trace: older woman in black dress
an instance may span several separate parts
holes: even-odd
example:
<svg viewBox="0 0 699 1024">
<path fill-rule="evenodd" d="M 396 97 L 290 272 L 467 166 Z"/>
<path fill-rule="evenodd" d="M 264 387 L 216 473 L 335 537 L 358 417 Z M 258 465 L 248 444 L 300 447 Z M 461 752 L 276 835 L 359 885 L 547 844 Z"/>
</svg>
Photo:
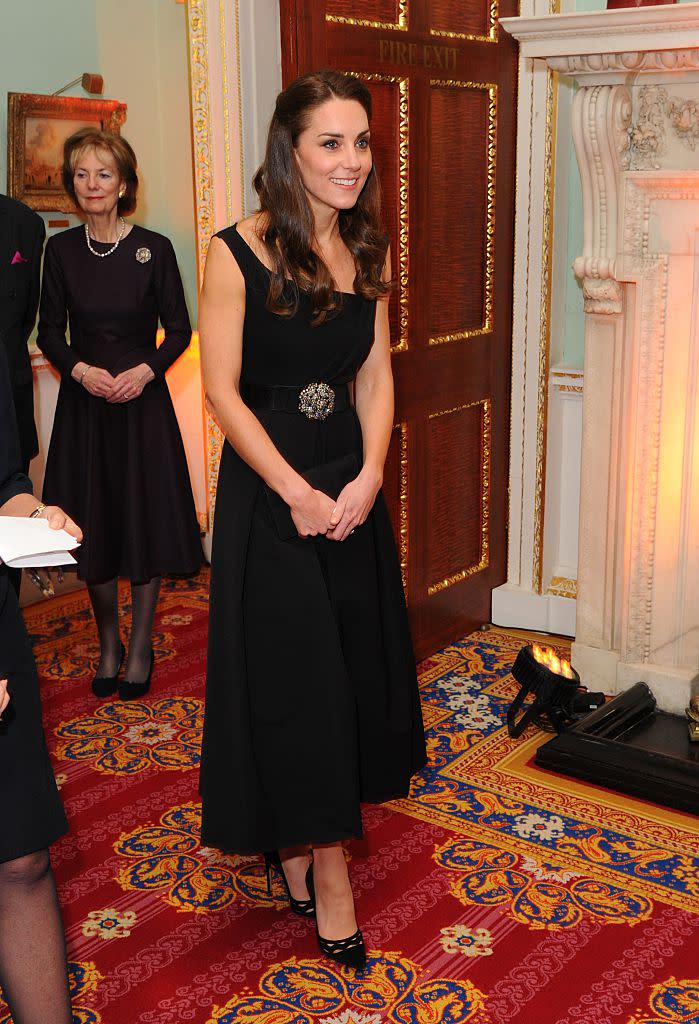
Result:
<svg viewBox="0 0 699 1024">
<path fill-rule="evenodd" d="M 13 588 L 9 585 L 6 567 L 0 563 L 0 838 L 0 987 L 16 1024 L 43 1022 L 70 1024 L 71 1016 L 64 935 L 47 847 L 68 829 L 54 780 L 42 727 L 38 680 L 32 651 Z M 20 453 L 5 354 L 0 345 L 0 516 L 29 516 L 36 514 L 48 519 L 51 528 L 64 528 L 80 540 L 81 532 L 60 508 L 40 506 L 32 495 L 30 481 L 20 470 Z"/>
<path fill-rule="evenodd" d="M 262 849 L 283 873 L 292 911 L 316 915 L 319 947 L 327 957 L 359 969 L 366 961 L 341 841 L 362 834 L 360 801 L 380 802 L 408 794 L 411 775 L 425 764 L 425 747 L 414 663 L 398 559 L 380 483 L 393 423 L 393 395 L 387 302 L 391 280 L 386 236 L 380 229 L 380 195 L 370 149 L 371 94 L 359 79 L 327 70 L 298 79 L 278 96 L 264 163 L 254 179 L 262 207 L 257 214 L 219 233 L 209 248 L 200 315 L 206 395 L 226 436 L 219 477 L 213 546 L 206 707 L 201 776 L 203 843 L 245 854 Z"/>
<path fill-rule="evenodd" d="M 85 224 L 52 237 L 46 247 L 37 344 L 62 375 L 45 477 L 44 500 L 64 506 L 82 524 L 86 538 L 78 556 L 78 576 L 87 582 L 99 634 L 101 655 L 92 690 L 101 698 L 118 690 L 123 700 L 141 696 L 148 690 L 153 666 L 152 626 L 162 573 L 193 573 L 200 567 L 202 554 L 183 444 L 164 373 L 189 344 L 191 329 L 173 247 L 167 238 L 123 219 L 135 209 L 138 181 L 134 151 L 123 138 L 87 128 L 74 133 L 64 144 L 63 185 L 87 218 Z M 118 686 L 118 674 L 125 653 L 118 622 L 117 577 L 131 580 L 132 627 L 122 684 Z M 166 332 L 164 342 L 156 349 L 158 319 Z M 69 320 L 70 346 L 65 339 Z"/>
</svg>

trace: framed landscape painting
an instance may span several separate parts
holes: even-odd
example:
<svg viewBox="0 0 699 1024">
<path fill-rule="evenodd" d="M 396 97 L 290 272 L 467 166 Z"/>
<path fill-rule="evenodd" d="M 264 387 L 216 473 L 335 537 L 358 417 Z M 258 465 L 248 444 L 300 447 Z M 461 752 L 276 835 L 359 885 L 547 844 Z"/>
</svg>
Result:
<svg viewBox="0 0 699 1024">
<path fill-rule="evenodd" d="M 74 212 L 74 204 L 64 192 L 61 182 L 62 153 L 65 139 L 81 127 L 91 126 L 118 134 L 126 118 L 126 105 L 114 100 L 94 99 L 21 93 L 8 93 L 8 194 L 38 211 Z"/>
</svg>

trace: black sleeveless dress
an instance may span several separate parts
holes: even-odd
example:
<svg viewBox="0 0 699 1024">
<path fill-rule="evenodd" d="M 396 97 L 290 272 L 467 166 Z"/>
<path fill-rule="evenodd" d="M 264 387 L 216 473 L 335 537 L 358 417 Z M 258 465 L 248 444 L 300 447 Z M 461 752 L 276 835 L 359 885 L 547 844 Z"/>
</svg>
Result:
<svg viewBox="0 0 699 1024">
<path fill-rule="evenodd" d="M 0 562 L 0 679 L 7 678 L 11 700 L 0 721 L 0 864 L 43 849 L 67 831 L 67 822 L 55 783 L 42 725 L 39 684 L 31 645 L 5 565 Z M 8 370 L 4 349 L 0 344 L 0 507 L 18 494 L 31 493 L 31 482 L 21 471 L 20 447 Z"/>
<path fill-rule="evenodd" d="M 360 801 L 381 802 L 407 795 L 411 776 L 425 764 L 425 745 L 416 674 L 397 554 L 385 502 L 380 492 L 367 521 L 342 543 L 324 537 L 282 539 L 268 493 L 261 478 L 225 442 L 220 465 L 213 538 L 206 703 L 200 786 L 203 806 L 202 843 L 242 854 L 306 843 L 326 843 L 362 835 Z M 343 292 L 341 313 L 326 323 L 312 328 L 310 299 L 302 294 L 298 312 L 291 320 L 267 312 L 265 305 L 270 275 L 234 226 L 219 233 L 239 265 L 247 286 L 240 393 L 266 386 L 301 387 L 316 381 L 336 387 L 352 380 L 369 353 L 374 337 L 375 302 Z M 352 406 L 315 421 L 296 411 L 255 411 L 282 455 L 300 472 L 353 453 L 362 464 L 362 428 Z"/>
</svg>

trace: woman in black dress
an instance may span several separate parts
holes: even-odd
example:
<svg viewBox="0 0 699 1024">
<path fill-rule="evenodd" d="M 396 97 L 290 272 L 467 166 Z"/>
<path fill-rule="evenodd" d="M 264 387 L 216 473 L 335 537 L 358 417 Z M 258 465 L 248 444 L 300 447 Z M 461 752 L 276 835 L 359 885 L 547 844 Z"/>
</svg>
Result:
<svg viewBox="0 0 699 1024">
<path fill-rule="evenodd" d="M 366 963 L 341 841 L 362 834 L 360 801 L 379 802 L 406 795 L 412 774 L 425 764 L 425 748 L 415 669 L 395 543 L 380 487 L 393 421 L 393 395 L 387 307 L 390 279 L 387 239 L 379 227 L 379 188 L 369 146 L 370 95 L 359 79 L 328 71 L 304 76 L 278 96 L 264 162 L 254 179 L 262 207 L 257 214 L 217 234 L 209 249 L 200 312 L 204 381 L 208 400 L 226 436 L 219 475 L 213 545 L 206 706 L 201 777 L 203 843 L 240 853 L 273 850 L 295 912 L 316 913 L 319 946 L 326 955 L 359 969 Z"/>
<path fill-rule="evenodd" d="M 164 373 L 189 344 L 191 329 L 174 251 L 168 238 L 123 220 L 135 208 L 138 182 L 134 152 L 123 138 L 88 128 L 77 131 L 64 144 L 63 186 L 86 216 L 85 224 L 52 237 L 46 247 L 37 345 L 62 375 L 45 475 L 44 500 L 60 504 L 83 525 L 85 541 L 78 555 L 77 575 L 87 582 L 99 634 L 101 655 L 92 690 L 101 697 L 115 693 L 124 653 L 118 624 L 117 577 L 131 580 L 132 628 L 120 696 L 127 700 L 147 693 L 153 668 L 152 627 L 162 573 L 194 573 L 201 565 L 201 546 L 183 445 Z M 156 349 L 158 319 L 166 332 L 164 342 Z M 69 321 L 71 344 L 65 341 Z"/>
<path fill-rule="evenodd" d="M 64 934 L 47 847 L 68 829 L 52 771 L 42 727 L 38 678 L 30 644 L 13 588 L 9 585 L 7 568 L 0 562 L 0 988 L 16 1024 L 32 1024 L 39 1021 L 70 1024 L 71 1016 Z M 32 496 L 30 480 L 20 471 L 20 450 L 5 353 L 0 345 L 0 516 L 43 516 L 54 529 L 64 528 L 81 540 L 81 532 L 60 508 L 43 506 Z"/>
</svg>

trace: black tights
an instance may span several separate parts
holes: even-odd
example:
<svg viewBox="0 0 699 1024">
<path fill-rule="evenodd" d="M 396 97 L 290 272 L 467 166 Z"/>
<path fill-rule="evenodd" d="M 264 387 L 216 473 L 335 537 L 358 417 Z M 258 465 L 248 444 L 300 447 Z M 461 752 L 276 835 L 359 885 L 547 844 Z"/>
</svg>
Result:
<svg viewBox="0 0 699 1024">
<path fill-rule="evenodd" d="M 0 986 L 15 1024 L 71 1024 L 72 1018 L 69 993 L 64 932 L 48 850 L 40 851 L 0 864 Z"/>
<path fill-rule="evenodd" d="M 150 666 L 153 622 L 162 578 L 157 576 L 142 584 L 131 583 L 132 609 L 132 626 L 124 675 L 129 681 L 140 682 L 146 679 Z M 97 675 L 112 676 L 117 672 L 121 653 L 118 613 L 118 580 L 115 578 L 100 584 L 89 584 L 88 588 L 99 635 L 101 654 Z"/>
</svg>

